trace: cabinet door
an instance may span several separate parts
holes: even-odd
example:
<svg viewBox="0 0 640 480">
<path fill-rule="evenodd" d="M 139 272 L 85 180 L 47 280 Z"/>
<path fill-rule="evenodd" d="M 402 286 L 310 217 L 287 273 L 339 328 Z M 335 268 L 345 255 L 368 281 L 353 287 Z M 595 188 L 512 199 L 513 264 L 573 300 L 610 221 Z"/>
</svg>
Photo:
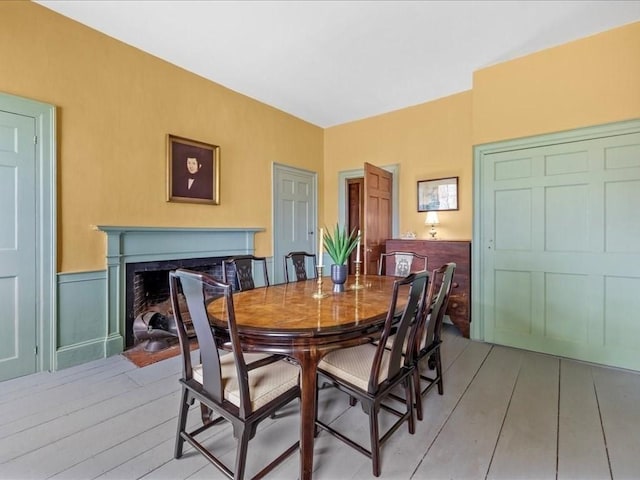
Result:
<svg viewBox="0 0 640 480">
<path fill-rule="evenodd" d="M 453 286 L 448 306 L 446 313 L 451 321 L 467 339 L 470 334 L 471 310 L 470 306 L 471 298 L 471 278 L 470 274 L 471 258 L 471 243 L 467 241 L 393 240 L 388 240 L 386 246 L 386 252 L 397 251 L 413 252 L 427 256 L 428 270 L 432 270 L 450 262 L 455 262 L 457 266 L 453 279 Z M 418 267 L 414 264 L 411 271 L 418 271 Z M 393 267 L 388 263 L 387 270 Z"/>
</svg>

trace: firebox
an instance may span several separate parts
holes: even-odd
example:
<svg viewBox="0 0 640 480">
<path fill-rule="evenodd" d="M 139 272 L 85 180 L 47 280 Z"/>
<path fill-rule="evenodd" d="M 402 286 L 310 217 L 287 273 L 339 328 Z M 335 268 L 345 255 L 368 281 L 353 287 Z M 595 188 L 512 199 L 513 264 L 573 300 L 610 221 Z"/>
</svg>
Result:
<svg viewBox="0 0 640 480">
<path fill-rule="evenodd" d="M 129 263 L 126 264 L 126 324 L 125 341 L 126 348 L 131 348 L 136 343 L 133 328 L 134 321 L 139 315 L 144 315 L 148 312 L 161 311 L 167 308 L 170 302 L 169 283 L 169 272 L 178 268 L 184 268 L 209 274 L 218 280 L 222 280 L 222 261 L 227 257 L 209 257 L 205 258 L 197 258 Z"/>
</svg>

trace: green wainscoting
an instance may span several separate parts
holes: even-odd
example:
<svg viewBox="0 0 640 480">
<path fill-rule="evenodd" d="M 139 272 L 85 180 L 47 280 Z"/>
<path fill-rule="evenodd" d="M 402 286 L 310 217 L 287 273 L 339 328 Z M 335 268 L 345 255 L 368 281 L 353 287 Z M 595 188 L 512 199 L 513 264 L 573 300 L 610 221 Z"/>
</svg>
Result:
<svg viewBox="0 0 640 480">
<path fill-rule="evenodd" d="M 55 369 L 60 369 L 120 353 L 124 347 L 125 289 L 126 263 L 209 257 L 222 257 L 254 253 L 254 234 L 265 230 L 261 228 L 195 228 L 98 226 L 107 235 L 106 270 L 87 272 L 57 274 L 58 301 L 55 352 Z M 267 259 L 270 279 L 273 271 L 273 259 Z"/>
<path fill-rule="evenodd" d="M 106 270 L 101 271 L 58 274 L 58 306 L 55 363 L 55 368 L 60 369 L 106 357 L 107 315 L 106 283 L 107 279 Z"/>
</svg>

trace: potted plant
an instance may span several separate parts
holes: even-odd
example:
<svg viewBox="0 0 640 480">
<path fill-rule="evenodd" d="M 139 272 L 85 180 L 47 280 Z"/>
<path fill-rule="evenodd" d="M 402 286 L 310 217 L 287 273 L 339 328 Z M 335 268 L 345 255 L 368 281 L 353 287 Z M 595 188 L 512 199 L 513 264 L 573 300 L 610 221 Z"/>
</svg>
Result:
<svg viewBox="0 0 640 480">
<path fill-rule="evenodd" d="M 345 226 L 341 228 L 337 223 L 332 234 L 326 228 L 323 238 L 324 246 L 333 263 L 331 266 L 331 278 L 334 284 L 333 292 L 344 292 L 344 284 L 347 278 L 348 268 L 346 264 L 348 257 L 359 244 L 360 239 L 359 232 L 355 228 L 348 234 Z"/>
</svg>

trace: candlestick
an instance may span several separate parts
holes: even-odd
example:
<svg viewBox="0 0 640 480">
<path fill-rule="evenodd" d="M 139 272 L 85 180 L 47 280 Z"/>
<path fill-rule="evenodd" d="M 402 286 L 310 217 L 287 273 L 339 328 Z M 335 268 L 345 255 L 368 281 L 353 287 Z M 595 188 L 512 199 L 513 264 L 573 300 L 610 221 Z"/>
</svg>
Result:
<svg viewBox="0 0 640 480">
<path fill-rule="evenodd" d="M 322 271 L 323 267 L 322 265 L 318 265 L 316 266 L 317 274 L 317 291 L 312 294 L 312 298 L 319 299 L 328 296 L 328 294 L 323 293 L 322 290 Z"/>
<path fill-rule="evenodd" d="M 358 240 L 357 239 L 356 254 L 356 262 L 360 262 L 360 242 L 361 232 L 359 228 L 357 236 Z"/>
<path fill-rule="evenodd" d="M 358 261 L 356 261 L 355 263 L 354 261 L 355 267 L 355 283 L 350 286 L 350 289 L 355 290 L 363 289 L 364 287 L 360 282 L 360 266 L 362 262 Z"/>
<path fill-rule="evenodd" d="M 318 250 L 318 267 L 322 267 L 323 265 L 323 228 L 320 228 L 320 234 Z"/>
</svg>

